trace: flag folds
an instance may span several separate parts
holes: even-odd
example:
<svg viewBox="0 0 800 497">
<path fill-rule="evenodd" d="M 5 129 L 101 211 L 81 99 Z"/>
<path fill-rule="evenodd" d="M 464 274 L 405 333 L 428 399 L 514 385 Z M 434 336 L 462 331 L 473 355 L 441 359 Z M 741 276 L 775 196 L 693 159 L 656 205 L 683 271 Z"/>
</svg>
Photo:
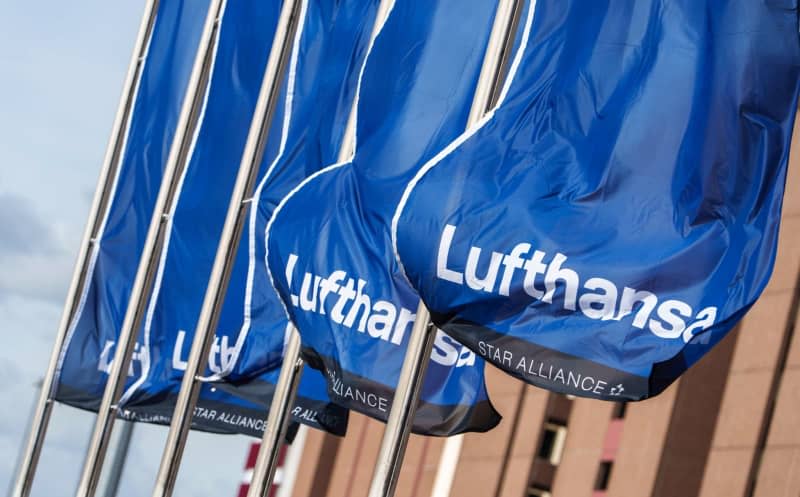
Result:
<svg viewBox="0 0 800 497">
<path fill-rule="evenodd" d="M 602 399 L 637 400 L 658 394 L 713 347 L 740 319 L 764 289 L 773 267 L 792 125 L 797 104 L 800 57 L 797 2 L 688 0 L 622 2 L 616 1 L 537 0 L 531 33 L 513 66 L 501 105 L 478 125 L 457 139 L 422 167 L 406 189 L 392 224 L 398 262 L 430 310 L 435 324 L 507 373 L 553 391 Z"/>
<path fill-rule="evenodd" d="M 281 201 L 266 230 L 267 260 L 270 276 L 302 338 L 304 356 L 311 366 L 325 371 L 332 400 L 345 406 L 384 421 L 388 415 L 419 299 L 399 272 L 392 253 L 389 225 L 394 208 L 418 164 L 431 157 L 465 128 L 492 23 L 495 4 L 476 0 L 402 0 L 395 3 L 370 52 L 359 83 L 355 156 L 350 160 L 332 165 L 309 177 Z M 442 435 L 491 429 L 499 420 L 485 392 L 482 361 L 472 352 L 443 333 L 437 334 L 413 429 L 419 433 Z M 308 168 L 306 157 L 286 163 L 293 168 Z"/>
<path fill-rule="evenodd" d="M 273 120 L 273 130 L 278 129 L 280 137 L 277 153 L 264 156 L 243 239 L 240 245 L 218 328 L 222 343 L 228 343 L 224 364 L 209 377 L 217 387 L 268 408 L 282 362 L 288 322 L 278 297 L 269 281 L 264 264 L 263 234 L 267 223 L 280 199 L 304 179 L 336 158 L 345 138 L 345 130 L 356 91 L 359 72 L 366 57 L 371 33 L 379 4 L 378 0 L 333 3 L 325 0 L 305 0 L 296 42 L 290 59 L 285 100 L 281 106 L 282 115 Z M 315 422 L 335 433 L 344 433 L 345 421 L 341 407 L 329 405 L 325 379 L 319 371 L 304 367 L 293 414 L 300 422 Z"/>
<path fill-rule="evenodd" d="M 214 46 L 209 76 L 186 164 L 176 188 L 176 201 L 167 223 L 167 234 L 159 255 L 158 267 L 140 337 L 142 354 L 147 358 L 135 382 L 125 392 L 119 403 L 135 419 L 159 419 L 169 422 L 186 366 L 196 324 L 241 158 L 277 25 L 280 3 L 246 0 L 225 3 L 221 13 L 220 31 Z M 226 394 L 209 385 L 204 385 L 196 408 L 195 425 L 211 425 L 260 436 L 266 415 L 260 405 Z M 228 356 L 227 339 L 215 339 L 208 361 L 210 370 L 219 369 Z M 279 132 L 270 132 L 264 154 L 274 155 L 279 141 Z"/>
<path fill-rule="evenodd" d="M 166 234 L 144 322 L 135 350 L 126 389 L 119 403 L 121 416 L 134 420 L 161 423 L 170 421 L 214 256 L 276 29 L 281 3 L 250 1 L 225 2 L 221 12 L 219 33 L 211 49 L 209 75 L 200 94 L 205 96 L 193 129 L 187 163 L 175 185 L 176 199 L 166 222 Z M 106 383 L 109 368 L 159 188 L 163 188 L 163 172 L 207 9 L 207 2 L 160 1 L 158 15 L 136 101 L 125 150 L 103 234 L 96 247 L 85 295 L 72 326 L 60 369 L 58 400 L 87 409 L 96 409 Z M 262 436 L 265 414 L 263 403 L 237 397 L 210 385 L 203 386 L 192 425 L 197 428 Z M 346 411 L 327 401 L 322 378 L 308 380 L 331 430 L 341 434 L 346 426 Z M 220 369 L 229 358 L 228 342 L 225 336 L 216 340 L 208 362 L 212 372 Z M 272 158 L 277 152 L 281 136 L 279 124 L 268 135 L 264 155 Z M 317 417 L 301 411 L 296 419 L 318 427 Z M 269 398 L 272 390 L 260 389 L 257 398 Z"/>
<path fill-rule="evenodd" d="M 135 87 L 132 113 L 125 131 L 122 155 L 116 170 L 110 204 L 102 215 L 102 237 L 93 241 L 86 278 L 56 371 L 55 399 L 83 409 L 97 409 L 104 390 L 119 331 L 127 306 L 134 277 L 160 186 L 163 168 L 166 163 L 208 8 L 208 1 L 169 0 L 160 2 L 141 75 Z M 141 374 L 143 363 L 149 359 L 139 343 L 134 352 L 129 374 L 129 384 Z"/>
</svg>

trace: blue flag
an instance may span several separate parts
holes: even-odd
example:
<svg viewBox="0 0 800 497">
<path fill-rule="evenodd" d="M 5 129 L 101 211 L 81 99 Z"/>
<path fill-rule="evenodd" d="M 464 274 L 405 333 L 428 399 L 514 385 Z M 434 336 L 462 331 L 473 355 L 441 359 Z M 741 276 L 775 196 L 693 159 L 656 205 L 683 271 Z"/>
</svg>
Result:
<svg viewBox="0 0 800 497">
<path fill-rule="evenodd" d="M 464 130 L 492 25 L 495 3 L 476 0 L 397 0 L 372 48 L 361 78 L 358 100 L 356 153 L 352 161 L 335 164 L 310 177 L 282 201 L 267 230 L 267 260 L 273 282 L 302 338 L 304 356 L 310 365 L 326 372 L 330 396 L 338 403 L 381 420 L 387 419 L 419 298 L 399 273 L 391 248 L 389 222 L 405 186 L 416 170 L 408 168 L 430 157 Z M 415 432 L 436 435 L 489 430 L 500 420 L 485 392 L 482 360 L 443 333 L 438 333 L 413 426 Z"/>
<path fill-rule="evenodd" d="M 658 394 L 719 342 L 753 304 L 767 283 L 774 261 L 789 146 L 797 102 L 800 59 L 796 1 L 643 0 L 638 2 L 557 0 L 537 0 L 532 28 L 513 67 L 502 105 L 422 167 L 408 187 L 394 219 L 396 251 L 403 269 L 442 329 L 509 374 L 552 391 L 611 400 L 637 400 Z"/>
<path fill-rule="evenodd" d="M 270 398 L 263 392 L 272 392 L 281 366 L 288 322 L 279 299 L 269 281 L 264 263 L 263 235 L 267 223 L 280 199 L 312 173 L 335 160 L 343 143 L 346 125 L 355 97 L 359 73 L 366 55 L 379 1 L 347 2 L 330 2 L 326 0 L 308 0 L 300 29 L 302 33 L 292 55 L 283 117 L 273 122 L 281 128 L 281 142 L 277 156 L 266 157 L 262 165 L 246 231 L 240 246 L 218 329 L 224 359 L 211 377 L 220 388 L 268 407 Z M 302 375 L 296 405 L 292 411 L 299 420 L 313 419 L 332 430 L 331 423 L 338 420 L 331 415 L 325 379 L 319 371 L 306 367 Z"/>
<path fill-rule="evenodd" d="M 137 84 L 136 99 L 126 138 L 124 151 L 100 239 L 95 243 L 83 295 L 69 331 L 69 337 L 59 365 L 56 399 L 80 408 L 96 410 L 103 394 L 118 335 L 127 307 L 131 289 L 166 163 L 208 8 L 208 2 L 169 0 L 160 3 L 142 74 Z M 279 6 L 271 4 L 253 8 L 254 2 L 231 2 L 225 8 L 221 33 L 214 47 L 214 65 L 203 110 L 203 118 L 226 112 L 228 134 L 223 136 L 200 125 L 194 138 L 195 151 L 200 146 L 204 160 L 210 158 L 231 160 L 231 151 L 247 132 L 249 120 L 277 20 Z M 211 431 L 236 432 L 259 436 L 263 428 L 264 410 L 258 405 L 209 388 L 202 393 L 195 419 L 195 427 Z M 137 421 L 168 423 L 172 413 L 172 398 L 167 390 L 160 392 L 158 398 L 129 410 L 125 404 L 133 390 L 141 384 L 153 364 L 161 362 L 163 349 L 153 352 L 146 333 L 136 345 L 129 373 L 128 390 L 121 400 L 120 416 Z M 192 233 L 173 238 L 172 242 L 192 243 L 192 237 L 207 235 L 214 227 L 197 222 Z M 204 171 L 194 162 L 186 170 L 180 185 L 194 184 Z M 209 151 L 209 139 L 218 139 L 225 144 Z M 243 144 L 239 148 L 230 168 L 235 171 Z M 164 267 L 158 273 L 159 282 L 163 281 Z M 155 337 L 161 344 L 166 337 Z M 148 326 L 154 316 L 148 314 Z"/>
<path fill-rule="evenodd" d="M 142 363 L 142 372 L 120 399 L 120 406 L 135 419 L 161 419 L 168 423 L 172 413 L 194 334 L 194 326 L 202 301 L 226 212 L 276 28 L 281 3 L 244 0 L 226 3 L 222 9 L 220 31 L 216 43 L 204 100 L 192 141 L 188 162 L 179 181 L 172 213 L 168 222 L 167 235 L 161 250 L 157 274 L 140 336 L 142 351 L 147 360 Z M 218 426 L 259 436 L 263 428 L 264 410 L 259 406 L 218 391 L 211 386 L 204 386 L 195 413 L 196 425 Z M 213 366 L 219 362 L 222 350 L 218 341 L 213 347 L 209 362 Z M 267 153 L 274 153 L 277 141 L 273 138 L 267 146 Z"/>
<path fill-rule="evenodd" d="M 128 303 L 130 291 L 169 151 L 208 9 L 208 2 L 170 0 L 160 2 L 142 71 L 135 88 L 133 110 L 125 131 L 123 153 L 117 168 L 110 205 L 103 215 L 102 236 L 93 242 L 86 279 L 76 312 L 69 327 L 67 339 L 58 364 L 56 397 L 60 402 L 87 409 L 96 409 L 103 394 L 117 337 Z M 136 346 L 129 375 L 132 379 L 141 372 L 141 349 Z"/>
<path fill-rule="evenodd" d="M 128 410 L 151 412 L 160 406 L 170 414 L 186 363 L 234 183 L 273 34 L 264 28 L 276 19 L 278 4 L 248 0 L 227 5 L 208 101 L 171 227 L 170 238 L 162 253 L 160 277 L 156 283 L 143 334 L 152 360 L 140 381 L 127 391 L 124 405 Z M 366 47 L 377 2 L 359 2 L 337 5 L 321 0 L 301 1 L 300 18 L 288 65 L 283 103 L 277 107 L 259 177 L 258 192 L 279 198 L 308 174 L 303 168 L 287 170 L 275 166 L 281 157 L 301 153 L 335 155 L 347 117 L 347 110 L 355 92 L 355 78 Z M 249 420 L 236 416 L 228 418 L 245 424 L 260 423 L 271 400 L 283 355 L 286 318 L 257 258 L 251 236 L 265 224 L 262 214 L 271 212 L 273 204 L 257 201 L 253 200 L 247 235 L 242 240 L 209 360 L 209 377 L 222 383 L 206 386 L 200 406 L 207 409 L 206 416 L 225 416 L 224 406 L 211 405 L 220 389 L 232 392 L 260 407 Z M 343 435 L 346 425 L 346 410 L 329 402 L 323 376 L 315 369 L 304 372 L 293 413 L 296 420 Z M 251 357 L 254 348 L 262 361 L 245 380 L 233 366 Z M 264 309 L 279 311 L 264 315 Z"/>
</svg>

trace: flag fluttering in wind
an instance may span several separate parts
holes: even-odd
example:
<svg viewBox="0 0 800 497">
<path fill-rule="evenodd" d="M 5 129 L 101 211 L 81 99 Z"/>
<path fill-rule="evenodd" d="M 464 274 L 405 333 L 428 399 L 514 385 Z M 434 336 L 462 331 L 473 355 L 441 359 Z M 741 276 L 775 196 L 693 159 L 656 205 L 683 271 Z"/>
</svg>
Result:
<svg viewBox="0 0 800 497">
<path fill-rule="evenodd" d="M 303 355 L 310 365 L 325 371 L 332 400 L 347 407 L 386 421 L 408 341 L 419 298 L 399 272 L 392 253 L 389 227 L 394 208 L 417 165 L 430 157 L 465 129 L 496 6 L 490 2 L 456 0 L 396 1 L 370 52 L 361 79 L 358 99 L 355 154 L 352 160 L 334 164 L 311 176 L 282 201 L 267 228 L 267 258 L 270 276 L 303 340 Z M 437 435 L 489 430 L 500 420 L 485 392 L 482 361 L 475 354 L 443 333 L 438 333 L 413 427 L 416 432 Z M 293 167 L 308 167 L 302 157 Z"/>
<path fill-rule="evenodd" d="M 355 96 L 359 73 L 367 54 L 370 36 L 379 4 L 377 0 L 361 2 L 345 2 L 334 5 L 324 0 L 304 1 L 303 19 L 300 23 L 286 81 L 286 97 L 281 106 L 281 116 L 273 119 L 273 129 L 280 129 L 280 141 L 277 153 L 264 157 L 251 207 L 218 327 L 218 335 L 229 344 L 225 363 L 209 377 L 220 388 L 268 408 L 270 400 L 263 392 L 272 392 L 282 363 L 288 321 L 280 301 L 267 276 L 264 259 L 263 232 L 279 200 L 312 173 L 335 160 L 343 144 L 348 119 Z M 320 371 L 305 367 L 302 375 L 293 414 L 298 421 L 316 421 L 330 431 L 341 434 L 345 430 L 341 407 L 329 405 L 326 383 Z"/>
<path fill-rule="evenodd" d="M 86 281 L 57 368 L 56 400 L 81 408 L 96 409 L 103 394 L 119 331 L 127 306 L 131 287 L 161 181 L 163 167 L 167 160 L 207 11 L 209 2 L 170 0 L 160 2 L 141 75 L 134 91 L 133 113 L 125 132 L 124 145 L 113 186 L 111 202 L 103 216 L 102 237 L 93 241 Z M 134 352 L 129 375 L 129 384 L 140 376 L 144 363 L 149 359 L 140 343 Z"/>
<path fill-rule="evenodd" d="M 422 167 L 408 187 L 395 216 L 393 234 L 400 265 L 430 310 L 435 324 L 507 373 L 553 391 L 596 398 L 637 400 L 658 394 L 725 336 L 760 295 L 769 278 L 774 261 L 790 140 L 797 102 L 800 59 L 797 4 L 773 1 L 649 0 L 620 5 L 606 1 L 537 0 L 532 33 L 516 61 L 501 105 L 477 126 L 465 133 Z"/>
<path fill-rule="evenodd" d="M 161 249 L 158 270 L 130 370 L 128 386 L 120 401 L 122 416 L 132 420 L 169 424 L 194 332 L 194 328 L 256 102 L 277 23 L 280 4 L 249 1 L 227 2 L 221 14 L 220 34 L 214 43 L 204 98 L 194 131 L 186 167 L 177 183 L 177 201 L 166 222 L 168 235 Z M 180 108 L 206 10 L 178 1 L 161 2 L 134 113 L 107 225 L 101 238 L 84 305 L 79 309 L 62 370 L 59 400 L 96 410 L 105 383 L 152 212 L 154 199 L 162 181 L 162 170 L 169 151 L 176 115 Z M 206 384 L 195 409 L 194 426 L 202 429 L 262 435 L 265 415 L 262 403 L 246 400 Z M 346 411 L 325 400 L 324 382 L 320 376 L 315 392 L 333 429 L 341 434 L 346 424 Z M 231 354 L 226 337 L 220 338 L 212 348 L 208 363 L 212 372 L 222 367 Z M 280 126 L 275 126 L 267 141 L 264 155 L 275 156 L 280 142 Z M 298 419 L 317 427 L 317 417 L 307 413 Z M 272 390 L 263 387 L 256 393 L 267 399 Z"/>
<path fill-rule="evenodd" d="M 280 4 L 247 0 L 226 3 L 221 14 L 221 29 L 215 45 L 204 99 L 193 136 L 188 158 L 176 191 L 177 201 L 168 221 L 168 235 L 161 249 L 158 270 L 140 337 L 142 354 L 149 359 L 143 363 L 142 372 L 121 398 L 121 405 L 137 419 L 149 419 L 156 415 L 168 421 L 172 413 L 194 334 L 196 322 L 241 157 L 277 24 Z M 237 398 L 206 384 L 202 391 L 195 414 L 195 425 L 218 425 L 257 436 L 263 431 L 264 411 L 259 405 Z M 229 356 L 227 339 L 217 339 L 209 355 L 209 368 L 216 371 Z M 274 155 L 279 139 L 279 133 L 271 131 L 264 154 Z"/>
<path fill-rule="evenodd" d="M 90 497 L 97 487 L 115 418 L 171 425 L 153 495 L 171 496 L 189 429 L 263 436 L 262 449 L 251 448 L 245 492 L 263 494 L 270 486 L 282 442 L 302 423 L 343 436 L 350 409 L 388 423 L 369 495 L 393 495 L 409 432 L 439 436 L 491 430 L 501 420 L 488 397 L 484 376 L 486 361 L 519 379 L 555 392 L 618 402 L 657 396 L 726 336 L 766 289 L 775 261 L 791 136 L 800 93 L 800 7 L 796 0 L 503 0 L 342 0 L 148 0 L 54 349 L 21 460 L 14 496 L 28 496 L 54 400 L 98 413 L 77 493 Z M 287 474 L 296 475 L 303 443 L 290 451 Z"/>
</svg>

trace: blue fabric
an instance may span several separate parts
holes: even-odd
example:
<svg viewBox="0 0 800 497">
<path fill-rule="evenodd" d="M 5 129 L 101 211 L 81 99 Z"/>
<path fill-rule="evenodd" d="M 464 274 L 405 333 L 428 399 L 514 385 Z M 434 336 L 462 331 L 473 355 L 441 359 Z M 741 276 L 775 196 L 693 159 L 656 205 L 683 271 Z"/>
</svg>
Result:
<svg viewBox="0 0 800 497">
<path fill-rule="evenodd" d="M 208 8 L 208 1 L 165 0 L 160 3 L 137 89 L 113 192 L 102 235 L 94 246 L 84 293 L 72 322 L 68 339 L 61 357 L 56 398 L 60 401 L 82 408 L 97 409 L 107 378 L 107 370 L 114 353 L 114 347 L 128 303 L 130 292 L 161 181 L 163 167 L 166 163 Z M 130 377 L 131 381 L 141 374 L 142 354 L 138 345 L 134 353 Z"/>
<path fill-rule="evenodd" d="M 509 374 L 556 392 L 613 400 L 637 400 L 658 394 L 725 336 L 760 295 L 769 278 L 774 262 L 789 147 L 797 102 L 800 57 L 796 1 L 784 0 L 597 0 L 537 0 L 530 36 L 504 102 L 490 118 L 455 142 L 436 159 L 425 165 L 408 187 L 396 217 L 396 247 L 401 265 L 440 327 Z"/>
<path fill-rule="evenodd" d="M 413 165 L 431 157 L 465 128 L 494 15 L 495 3 L 478 0 L 397 0 L 368 57 L 359 92 L 356 153 L 353 160 L 331 166 L 314 175 L 283 200 L 267 230 L 267 260 L 273 282 L 302 338 L 304 356 L 311 366 L 325 371 L 331 399 L 349 408 L 384 421 L 388 415 L 419 299 L 398 271 L 391 249 L 389 222 L 406 183 L 414 173 Z M 499 420 L 485 392 L 482 360 L 447 336 L 438 333 L 413 428 L 418 433 L 443 435 L 491 429 Z"/>
<path fill-rule="evenodd" d="M 268 279 L 263 262 L 264 246 L 260 244 L 267 222 L 279 200 L 306 177 L 335 159 L 338 153 L 356 90 L 358 75 L 363 63 L 379 2 L 332 2 L 325 0 L 309 0 L 301 26 L 302 35 L 290 62 L 289 97 L 281 106 L 284 115 L 273 120 L 273 128 L 281 129 L 283 141 L 277 155 L 265 155 L 245 232 L 240 246 L 217 333 L 229 346 L 226 361 L 214 374 L 218 387 L 268 407 L 270 399 L 261 393 L 273 390 L 281 365 L 288 321 L 278 298 Z M 342 409 L 330 407 L 324 378 L 319 371 L 306 367 L 301 378 L 298 401 L 292 413 L 301 421 L 315 420 L 333 432 L 342 432 Z"/>
<path fill-rule="evenodd" d="M 158 272 L 140 338 L 148 359 L 139 378 L 122 396 L 121 405 L 138 418 L 150 419 L 156 412 L 167 419 L 171 416 L 186 365 L 197 321 L 240 162 L 277 24 L 281 2 L 260 2 L 249 0 L 225 3 L 211 74 L 187 166 L 177 192 L 177 202 L 168 227 L 168 236 L 160 255 Z M 204 385 L 198 402 L 197 423 L 216 423 L 259 436 L 265 416 L 263 406 L 221 392 L 210 385 Z M 209 360 L 213 370 L 227 357 L 227 339 L 223 337 L 213 344 Z M 272 127 L 264 155 L 274 156 L 280 139 L 280 125 Z M 262 396 L 269 397 L 272 391 L 264 389 Z"/>
<path fill-rule="evenodd" d="M 210 266 L 209 248 L 212 256 L 238 164 L 275 29 L 280 4 L 245 1 L 226 3 L 218 41 L 214 48 L 214 64 L 190 162 L 180 185 L 181 190 L 155 287 L 158 296 L 150 302 L 144 330 L 137 342 L 126 391 L 121 400 L 121 415 L 129 419 L 157 423 L 169 423 L 182 372 L 164 371 L 187 354 L 177 348 L 176 337 L 183 329 L 191 330 L 183 340 L 188 347 L 194 328 L 175 316 L 180 311 L 196 314 L 191 297 L 204 290 Z M 96 410 L 107 380 L 107 372 L 122 323 L 169 152 L 209 3 L 169 1 L 160 4 L 138 93 L 114 195 L 93 268 L 86 303 L 79 310 L 65 356 L 59 383 L 58 399 L 81 408 Z M 205 385 L 196 412 L 194 427 L 215 431 L 236 432 L 259 436 L 263 429 L 264 407 Z M 217 213 L 202 212 L 197 203 L 212 197 L 207 186 L 214 186 L 213 194 L 226 196 L 224 204 L 216 203 Z M 178 252 L 176 246 L 190 253 L 183 261 L 165 257 Z M 160 312 L 159 304 L 167 300 L 168 312 Z M 267 153 L 276 149 L 274 142 Z"/>
<path fill-rule="evenodd" d="M 293 84 L 292 100 L 287 102 L 283 125 L 285 145 L 277 157 L 265 158 L 254 198 L 248 227 L 237 257 L 236 295 L 226 298 L 220 330 L 236 331 L 231 336 L 237 345 L 231 361 L 221 375 L 229 382 L 242 382 L 262 371 L 270 371 L 280 367 L 285 331 L 288 322 L 280 302 L 269 280 L 264 262 L 263 232 L 279 201 L 303 180 L 337 158 L 355 95 L 360 71 L 365 59 L 379 1 L 351 2 L 332 2 L 324 0 L 312 0 L 303 28 L 306 32 L 299 47 L 299 59 Z M 316 373 L 307 369 L 305 375 Z"/>
</svg>

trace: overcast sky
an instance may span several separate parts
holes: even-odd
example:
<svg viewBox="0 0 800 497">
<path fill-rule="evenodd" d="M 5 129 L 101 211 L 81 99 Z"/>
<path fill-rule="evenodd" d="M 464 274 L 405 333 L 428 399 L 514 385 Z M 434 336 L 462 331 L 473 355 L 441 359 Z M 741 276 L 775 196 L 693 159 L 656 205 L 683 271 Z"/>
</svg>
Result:
<svg viewBox="0 0 800 497">
<path fill-rule="evenodd" d="M 17 457 L 35 399 L 35 383 L 45 372 L 78 248 L 144 5 L 144 0 L 84 0 L 68 2 L 61 0 L 0 0 L 3 24 L 0 34 L 0 338 L 0 471 L 0 485 L 13 479 Z M 192 433 L 175 495 L 193 497 L 235 495 L 242 475 L 246 449 L 252 439 L 241 436 L 218 436 Z M 51 497 L 74 494 L 94 416 L 66 406 L 56 408 L 32 495 Z M 129 464 L 124 475 L 120 497 L 138 497 L 151 493 L 166 428 L 141 425 L 136 428 Z"/>
</svg>

